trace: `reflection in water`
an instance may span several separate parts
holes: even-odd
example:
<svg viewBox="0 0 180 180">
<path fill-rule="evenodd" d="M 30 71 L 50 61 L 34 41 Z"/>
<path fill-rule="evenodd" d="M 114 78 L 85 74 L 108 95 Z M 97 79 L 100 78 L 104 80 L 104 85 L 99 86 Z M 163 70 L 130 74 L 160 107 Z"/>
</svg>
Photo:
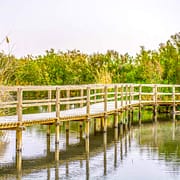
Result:
<svg viewBox="0 0 180 180">
<path fill-rule="evenodd" d="M 87 153 L 86 156 L 86 180 L 89 180 L 89 175 L 90 177 L 89 172 L 89 153 Z"/>
<path fill-rule="evenodd" d="M 161 123 L 155 123 L 138 127 L 131 127 L 131 129 L 127 131 L 122 131 L 121 124 L 119 128 L 107 128 L 107 132 L 102 133 L 96 129 L 96 133 L 94 135 L 94 128 L 88 139 L 82 137 L 75 143 L 71 144 L 71 137 L 67 147 L 66 139 L 67 137 L 66 131 L 62 132 L 61 131 L 59 144 L 51 140 L 52 138 L 58 140 L 54 134 L 49 135 L 45 132 L 40 134 L 36 134 L 35 137 L 40 139 L 38 143 L 44 143 L 45 154 L 39 147 L 39 152 L 43 154 L 33 156 L 33 150 L 29 157 L 23 156 L 23 169 L 17 173 L 13 163 L 4 163 L 4 165 L 0 166 L 0 179 L 10 179 L 9 176 L 17 180 L 23 180 L 24 176 L 27 179 L 33 179 L 33 177 L 37 177 L 37 179 L 48 179 L 46 180 L 55 179 L 98 179 L 105 177 L 108 179 L 132 179 L 133 175 L 137 179 L 143 179 L 146 177 L 152 179 L 156 179 L 156 177 L 174 179 L 180 177 L 179 173 L 180 163 L 180 152 L 179 148 L 180 144 L 180 124 L 176 121 L 163 124 Z M 23 138 L 27 138 L 28 131 L 24 131 Z M 74 135 L 69 128 L 69 132 L 68 138 Z M 26 154 L 26 145 L 23 149 L 23 153 Z M 30 132 L 31 133 L 36 132 L 36 128 Z M 38 147 L 32 142 L 32 147 Z M 16 153 L 16 159 L 18 162 L 18 153 Z M 9 155 L 4 152 L 4 157 Z M 144 171 L 142 173 L 142 168 L 146 167 Z M 95 124 L 92 125 L 93 129 Z"/>
<path fill-rule="evenodd" d="M 103 133 L 103 137 L 104 147 L 104 175 L 106 175 L 107 171 L 107 153 L 106 155 L 107 147 L 107 133 L 105 133 L 107 132 Z"/>
</svg>

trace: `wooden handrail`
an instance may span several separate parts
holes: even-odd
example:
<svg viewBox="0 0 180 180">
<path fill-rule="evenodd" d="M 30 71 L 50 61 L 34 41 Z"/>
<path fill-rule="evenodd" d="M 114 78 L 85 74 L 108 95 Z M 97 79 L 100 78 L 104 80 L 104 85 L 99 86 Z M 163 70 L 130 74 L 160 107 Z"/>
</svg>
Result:
<svg viewBox="0 0 180 180">
<path fill-rule="evenodd" d="M 17 107 L 17 113 L 19 121 L 22 121 L 22 112 L 23 108 L 27 107 L 38 106 L 48 106 L 48 112 L 51 112 L 51 105 L 56 105 L 56 117 L 60 117 L 61 104 L 63 105 L 68 109 L 70 108 L 69 104 L 74 104 L 74 105 L 78 104 L 79 105 L 74 107 L 80 107 L 87 106 L 87 114 L 90 113 L 90 105 L 95 103 L 104 102 L 104 113 L 107 109 L 107 102 L 114 101 L 116 110 L 118 107 L 118 101 L 120 101 L 121 106 L 125 106 L 124 102 L 131 105 L 134 99 L 139 101 L 141 105 L 142 101 L 153 102 L 156 104 L 159 102 L 165 102 L 167 98 L 172 101 L 173 108 L 175 107 L 175 103 L 180 101 L 176 96 L 180 96 L 180 85 L 158 84 L 127 84 L 92 84 L 88 85 L 54 86 L 0 86 L 1 96 L 6 93 L 10 92 L 14 96 L 18 97 L 13 99 L 4 101 L 2 97 L 2 102 L 0 102 L 0 108 L 10 108 Z M 32 91 L 46 92 L 47 97 L 40 99 L 34 97 L 31 99 L 25 96 L 27 92 L 34 92 Z"/>
</svg>

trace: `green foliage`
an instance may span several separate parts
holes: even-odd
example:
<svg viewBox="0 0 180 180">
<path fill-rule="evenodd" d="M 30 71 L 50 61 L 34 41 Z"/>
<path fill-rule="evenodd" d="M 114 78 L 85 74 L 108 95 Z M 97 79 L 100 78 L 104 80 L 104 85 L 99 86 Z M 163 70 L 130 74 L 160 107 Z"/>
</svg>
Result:
<svg viewBox="0 0 180 180">
<path fill-rule="evenodd" d="M 170 37 L 170 39 L 165 43 L 160 45 L 158 51 L 146 50 L 142 45 L 140 52 L 134 57 L 132 57 L 127 53 L 123 55 L 113 50 L 108 50 L 105 54 L 97 53 L 90 55 L 84 54 L 77 50 L 62 52 L 63 51 L 56 52 L 52 49 L 48 50 L 45 55 L 35 57 L 29 56 L 18 59 L 13 56 L 5 55 L 2 51 L 0 54 L 0 84 L 19 85 L 53 85 L 76 84 L 101 83 L 159 83 L 180 84 L 180 32 Z"/>
</svg>

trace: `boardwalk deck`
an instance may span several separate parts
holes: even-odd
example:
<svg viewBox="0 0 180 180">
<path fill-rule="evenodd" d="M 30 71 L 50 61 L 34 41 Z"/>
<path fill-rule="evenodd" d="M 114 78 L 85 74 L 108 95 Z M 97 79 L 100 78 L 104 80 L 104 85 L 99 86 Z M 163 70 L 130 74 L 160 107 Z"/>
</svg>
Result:
<svg viewBox="0 0 180 180">
<path fill-rule="evenodd" d="M 37 124 L 51 124 L 57 121 L 63 121 L 84 120 L 87 118 L 102 116 L 120 111 L 128 106 L 132 106 L 151 105 L 155 107 L 159 105 L 171 105 L 173 108 L 173 112 L 176 113 L 176 105 L 180 103 L 180 85 L 151 85 L 143 84 L 145 85 L 133 84 L 113 84 L 109 85 L 96 85 L 62 86 L 43 86 L 11 87 L 0 87 L 0 109 L 5 108 L 16 108 L 17 112 L 17 115 L 11 116 L 0 116 L 0 129 L 8 129 L 15 128 L 19 126 L 29 126 Z M 35 114 L 23 114 L 23 108 L 34 107 L 39 106 L 48 106 L 48 112 Z M 48 94 L 48 99 L 38 99 L 37 97 L 33 97 L 33 99 L 27 99 L 26 93 L 31 93 L 36 92 L 41 93 Z M 56 112 L 51 112 L 51 107 L 53 104 L 56 108 Z M 7 94 L 12 93 L 13 97 L 7 99 Z M 76 108 L 70 109 L 71 105 L 75 105 Z M 65 106 L 64 107 L 62 111 L 61 106 Z M 54 92 L 54 97 L 52 95 Z"/>
<path fill-rule="evenodd" d="M 33 123 L 34 124 L 43 124 L 54 123 L 57 118 L 56 117 L 56 112 L 46 112 L 46 113 L 26 114 L 23 115 L 22 118 L 23 119 L 21 125 L 24 126 L 28 126 Z M 86 117 L 86 107 L 87 109 L 86 105 L 85 107 L 73 109 L 66 110 L 60 111 L 60 120 L 62 121 L 66 121 L 66 120 L 70 121 L 77 120 L 84 120 Z M 15 116 L 1 116 L 0 119 L 0 129 L 3 128 L 11 128 L 15 127 L 19 124 L 17 115 L 13 115 Z M 104 103 L 97 103 L 90 106 L 90 117 L 94 117 L 103 116 L 104 114 Z M 107 113 L 114 113 L 116 110 L 114 101 L 112 101 L 107 103 Z M 129 105 L 125 101 L 123 102 L 123 106 L 121 106 L 121 102 L 119 100 L 118 105 L 118 110 L 120 110 L 124 108 Z M 139 104 L 139 102 L 138 101 L 134 101 L 130 104 L 134 106 Z"/>
<path fill-rule="evenodd" d="M 27 126 L 41 124 L 50 124 L 55 123 L 57 119 L 56 116 L 56 112 L 48 112 L 44 113 L 26 114 L 22 114 L 22 119 L 21 126 Z M 85 120 L 87 115 L 86 111 L 87 107 L 85 106 L 81 108 L 79 108 L 66 110 L 60 111 L 60 116 L 59 120 L 62 121 L 84 120 Z M 125 101 L 123 101 L 123 103 L 120 101 L 117 102 L 117 110 L 115 107 L 115 101 L 107 102 L 107 114 L 112 114 L 116 112 L 116 111 L 120 111 L 126 108 L 131 105 L 132 107 L 136 107 L 139 106 L 139 101 L 138 101 L 133 100 L 130 104 Z M 19 124 L 18 117 L 19 116 L 16 115 L 12 116 L 1 116 L 0 119 L 0 129 L 5 129 L 14 128 L 18 126 Z M 104 116 L 104 103 L 98 103 L 90 105 L 90 117 L 97 117 Z M 152 101 L 141 101 L 141 105 L 152 105 L 155 103 Z M 169 101 L 165 103 L 164 102 L 160 102 L 157 104 L 162 105 L 170 105 L 174 102 L 170 101 Z"/>
</svg>

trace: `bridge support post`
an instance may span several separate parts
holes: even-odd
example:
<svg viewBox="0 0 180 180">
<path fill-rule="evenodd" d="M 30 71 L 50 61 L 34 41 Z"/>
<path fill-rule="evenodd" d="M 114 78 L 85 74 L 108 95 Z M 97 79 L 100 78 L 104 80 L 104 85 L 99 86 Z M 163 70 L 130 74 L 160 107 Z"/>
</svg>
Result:
<svg viewBox="0 0 180 180">
<path fill-rule="evenodd" d="M 123 133 L 123 123 L 121 121 L 120 126 L 120 134 L 122 137 Z"/>
<path fill-rule="evenodd" d="M 94 119 L 94 135 L 96 135 L 97 124 L 96 119 L 95 117 Z"/>
<path fill-rule="evenodd" d="M 129 112 L 128 127 L 130 128 L 132 123 L 132 113 L 133 111 L 131 106 Z"/>
<path fill-rule="evenodd" d="M 117 141 L 118 139 L 118 128 L 114 128 L 114 141 Z"/>
<path fill-rule="evenodd" d="M 104 115 L 104 120 L 103 118 L 104 122 L 103 131 L 105 134 L 107 131 L 107 120 L 108 116 L 106 115 Z"/>
<path fill-rule="evenodd" d="M 16 129 L 16 168 L 18 173 L 21 173 L 22 171 L 22 129 L 23 128 L 19 127 Z"/>
<path fill-rule="evenodd" d="M 101 132 L 103 132 L 104 126 L 104 118 L 102 116 L 100 119 L 101 128 Z"/>
<path fill-rule="evenodd" d="M 50 139 L 50 133 L 47 133 L 46 140 L 46 148 L 47 152 L 46 156 L 48 156 L 50 153 L 50 142 L 51 144 Z M 48 126 L 49 128 L 49 125 Z"/>
<path fill-rule="evenodd" d="M 153 118 L 154 122 L 157 122 L 157 105 L 154 104 L 153 109 Z"/>
<path fill-rule="evenodd" d="M 114 128 L 118 128 L 118 112 L 115 112 L 114 117 Z"/>
<path fill-rule="evenodd" d="M 141 125 L 142 115 L 141 109 L 141 105 L 139 105 L 138 117 L 138 121 L 139 125 Z"/>
<path fill-rule="evenodd" d="M 87 118 L 85 122 L 85 147 L 86 153 L 89 153 L 89 128 L 90 118 Z"/>
<path fill-rule="evenodd" d="M 55 161 L 59 161 L 59 140 L 60 132 L 59 134 L 60 127 L 59 122 L 56 122 L 55 127 Z"/>
<path fill-rule="evenodd" d="M 66 149 L 69 145 L 69 134 L 70 122 L 68 120 L 65 125 L 66 125 Z"/>
<path fill-rule="evenodd" d="M 134 118 L 134 109 L 132 107 L 131 112 L 131 122 L 133 122 Z"/>
<path fill-rule="evenodd" d="M 83 135 L 83 122 L 81 120 L 79 123 L 79 127 L 80 139 L 80 143 L 82 141 Z"/>
</svg>

